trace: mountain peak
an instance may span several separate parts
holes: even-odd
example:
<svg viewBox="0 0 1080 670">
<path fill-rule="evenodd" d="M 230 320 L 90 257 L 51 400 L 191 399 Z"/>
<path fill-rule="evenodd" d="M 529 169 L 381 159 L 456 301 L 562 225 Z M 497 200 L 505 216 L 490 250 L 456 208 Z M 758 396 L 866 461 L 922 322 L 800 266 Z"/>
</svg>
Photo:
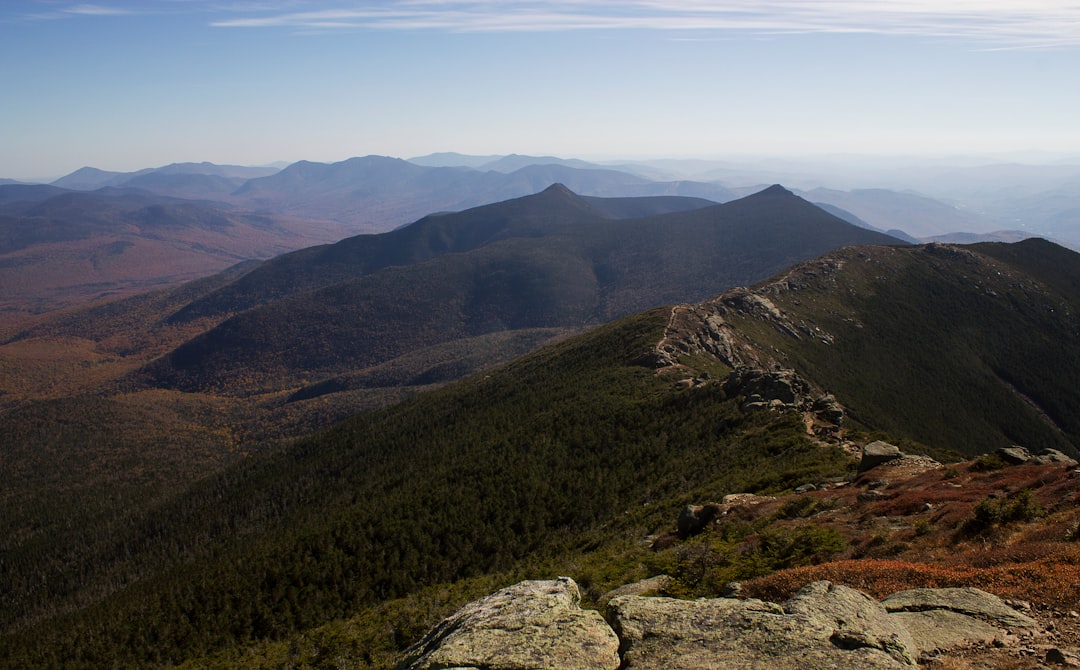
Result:
<svg viewBox="0 0 1080 670">
<path fill-rule="evenodd" d="M 559 194 L 572 196 L 576 198 L 579 196 L 561 182 L 555 182 L 541 192 L 547 194 Z"/>
<path fill-rule="evenodd" d="M 594 208 L 588 201 L 561 182 L 554 182 L 542 191 L 536 193 L 534 197 L 540 202 L 548 203 L 547 207 L 554 205 L 560 208 L 570 207 L 580 211 L 595 214 Z"/>
<path fill-rule="evenodd" d="M 772 196 L 781 195 L 794 196 L 794 193 L 779 184 L 774 184 L 756 194 L 759 195 L 768 195 Z"/>
</svg>

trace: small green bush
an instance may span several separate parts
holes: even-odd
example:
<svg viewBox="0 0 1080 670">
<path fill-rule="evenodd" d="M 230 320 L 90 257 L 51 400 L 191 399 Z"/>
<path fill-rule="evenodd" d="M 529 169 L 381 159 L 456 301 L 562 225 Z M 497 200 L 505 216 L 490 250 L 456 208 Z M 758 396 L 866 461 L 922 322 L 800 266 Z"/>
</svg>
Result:
<svg viewBox="0 0 1080 670">
<path fill-rule="evenodd" d="M 1042 517 L 1045 513 L 1042 506 L 1035 500 L 1031 489 L 1024 489 L 1011 498 L 985 498 L 973 507 L 973 517 L 966 522 L 961 529 L 968 534 L 973 535 L 982 533 L 992 528 L 1012 522 L 1023 521 L 1029 521 Z"/>
<path fill-rule="evenodd" d="M 806 518 L 825 510 L 833 508 L 835 505 L 832 501 L 806 495 L 793 497 L 786 501 L 777 513 L 777 518 L 786 519 Z"/>
<path fill-rule="evenodd" d="M 987 453 L 981 455 L 974 460 L 970 470 L 977 472 L 984 472 L 1002 469 L 1008 464 L 996 453 Z"/>
<path fill-rule="evenodd" d="M 753 534 L 755 529 L 749 524 L 739 524 L 722 531 L 705 533 L 679 546 L 671 555 L 670 573 L 676 582 L 667 589 L 670 593 L 685 597 L 706 597 L 719 595 L 727 583 L 770 574 L 777 570 L 813 564 L 827 559 L 847 546 L 847 540 L 834 528 L 809 524 L 794 528 L 768 527 Z"/>
<path fill-rule="evenodd" d="M 1075 520 L 1068 528 L 1065 533 L 1065 541 L 1076 541 L 1080 542 L 1080 520 Z"/>
<path fill-rule="evenodd" d="M 760 553 L 768 562 L 772 570 L 794 567 L 809 564 L 817 557 L 834 554 L 846 548 L 847 543 L 844 537 L 834 528 L 807 524 L 793 530 L 779 529 L 769 529 L 759 535 Z"/>
</svg>

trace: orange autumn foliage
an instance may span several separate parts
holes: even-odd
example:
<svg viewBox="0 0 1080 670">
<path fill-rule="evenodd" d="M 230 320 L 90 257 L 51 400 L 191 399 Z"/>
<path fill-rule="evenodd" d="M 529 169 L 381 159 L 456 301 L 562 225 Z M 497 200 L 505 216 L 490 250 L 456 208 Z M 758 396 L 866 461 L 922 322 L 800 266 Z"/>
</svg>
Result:
<svg viewBox="0 0 1080 670">
<path fill-rule="evenodd" d="M 743 585 L 746 596 L 777 602 L 783 602 L 809 581 L 827 580 L 861 590 L 879 599 L 896 592 L 912 588 L 975 587 L 1002 597 L 1020 599 L 1059 609 L 1074 609 L 1080 605 L 1080 566 L 1077 561 L 1065 562 L 1058 556 L 1025 562 L 1001 564 L 990 567 L 976 567 L 969 565 L 946 565 L 893 560 L 847 560 L 791 569 L 747 581 Z"/>
</svg>

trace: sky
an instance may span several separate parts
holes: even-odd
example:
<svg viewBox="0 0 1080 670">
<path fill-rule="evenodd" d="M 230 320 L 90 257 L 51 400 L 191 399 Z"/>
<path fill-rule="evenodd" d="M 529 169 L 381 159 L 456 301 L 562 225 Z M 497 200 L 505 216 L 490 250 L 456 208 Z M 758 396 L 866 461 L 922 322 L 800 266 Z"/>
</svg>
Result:
<svg viewBox="0 0 1080 670">
<path fill-rule="evenodd" d="M 264 0 L 102 0 L 93 4 L 60 0 L 1 0 L 0 5 L 0 177 L 33 180 L 55 178 L 87 165 L 119 172 L 188 161 L 257 165 L 304 160 L 331 162 L 371 154 L 405 157 L 448 151 L 482 155 L 514 153 L 600 159 L 844 154 L 889 155 L 1003 154 L 1022 151 L 1080 152 L 1080 4 L 1074 0 L 645 0 L 631 3 L 600 0 L 395 0 L 376 2 Z"/>
</svg>

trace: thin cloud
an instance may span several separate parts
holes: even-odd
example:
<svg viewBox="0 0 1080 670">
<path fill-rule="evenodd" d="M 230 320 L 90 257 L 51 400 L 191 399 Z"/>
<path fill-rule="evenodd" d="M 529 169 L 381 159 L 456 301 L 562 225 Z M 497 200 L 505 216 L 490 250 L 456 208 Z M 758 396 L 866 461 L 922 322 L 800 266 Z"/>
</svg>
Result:
<svg viewBox="0 0 1080 670">
<path fill-rule="evenodd" d="M 892 0 L 888 3 L 866 0 L 726 0 L 722 3 L 699 0 L 616 2 L 505 0 L 501 2 L 454 0 L 399 0 L 361 8 L 348 4 L 323 5 L 319 10 L 299 10 L 294 3 L 267 3 L 242 9 L 234 6 L 230 17 L 212 21 L 213 26 L 227 28 L 423 30 L 450 32 L 541 32 L 583 30 L 747 31 L 767 33 L 863 33 L 958 38 L 993 42 L 1011 48 L 1025 45 L 1080 46 L 1080 4 L 1055 0 L 948 0 Z"/>
<path fill-rule="evenodd" d="M 132 14 L 131 10 L 123 8 L 88 4 L 81 4 L 65 8 L 64 12 L 70 14 L 88 16 L 114 16 Z"/>
<path fill-rule="evenodd" d="M 42 3 L 41 7 L 44 11 L 14 13 L 6 17 L 0 16 L 0 23 L 9 23 L 49 21 L 87 17 L 123 16 L 137 13 L 136 11 L 124 7 L 82 3 L 78 4 L 54 3 L 50 6 Z"/>
</svg>

